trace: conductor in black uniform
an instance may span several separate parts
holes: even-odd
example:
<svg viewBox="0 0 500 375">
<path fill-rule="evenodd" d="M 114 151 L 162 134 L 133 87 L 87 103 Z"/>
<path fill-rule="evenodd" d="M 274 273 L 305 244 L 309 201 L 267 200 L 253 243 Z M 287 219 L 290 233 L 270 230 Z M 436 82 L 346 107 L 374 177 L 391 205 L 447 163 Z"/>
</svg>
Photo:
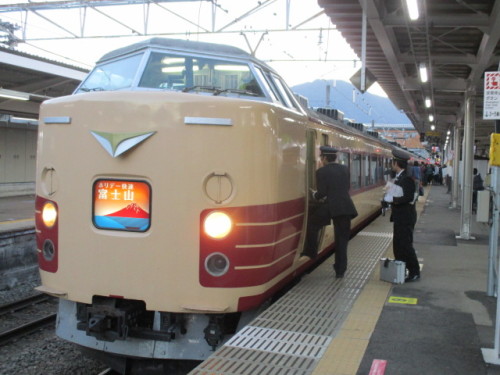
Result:
<svg viewBox="0 0 500 375">
<path fill-rule="evenodd" d="M 413 230 L 416 214 L 414 205 L 415 201 L 415 182 L 407 173 L 406 169 L 409 158 L 405 153 L 399 150 L 394 150 L 393 155 L 392 168 L 396 175 L 394 183 L 402 189 L 402 196 L 392 198 L 392 207 L 391 220 L 394 224 L 393 243 L 393 249 L 395 260 L 405 261 L 408 274 L 405 280 L 407 282 L 417 281 L 420 277 L 420 268 L 413 244 Z"/>
<path fill-rule="evenodd" d="M 307 256 L 312 258 L 316 257 L 318 250 L 318 233 L 323 226 L 328 225 L 333 219 L 335 242 L 335 262 L 333 267 L 336 273 L 336 278 L 342 278 L 347 268 L 347 247 L 350 236 L 351 219 L 355 218 L 358 214 L 349 193 L 350 187 L 350 173 L 348 167 L 334 162 L 337 160 L 337 149 L 326 146 L 320 146 L 320 159 L 323 165 L 316 172 L 317 191 L 312 192 L 313 198 L 320 201 L 325 200 L 312 215 L 309 221 L 305 250 L 302 255 Z"/>
</svg>

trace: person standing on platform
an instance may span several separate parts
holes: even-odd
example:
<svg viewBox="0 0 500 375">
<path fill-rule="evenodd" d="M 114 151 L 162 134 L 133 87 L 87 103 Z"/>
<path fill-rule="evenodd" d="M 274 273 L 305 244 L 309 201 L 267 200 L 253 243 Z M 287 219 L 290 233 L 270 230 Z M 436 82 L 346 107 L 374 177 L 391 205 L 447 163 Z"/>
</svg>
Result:
<svg viewBox="0 0 500 375">
<path fill-rule="evenodd" d="M 337 278 L 342 278 L 347 268 L 347 247 L 350 236 L 351 222 L 358 214 L 354 204 L 349 194 L 350 186 L 350 173 L 348 167 L 334 162 L 337 160 L 337 149 L 326 146 L 320 146 L 320 158 L 322 165 L 316 172 L 317 191 L 312 191 L 312 198 L 319 201 L 326 199 L 326 201 L 314 212 L 309 221 L 304 252 L 300 255 L 312 258 L 316 257 L 318 250 L 318 233 L 323 226 L 328 225 L 333 219 L 335 242 L 335 262 L 333 266 Z"/>
<path fill-rule="evenodd" d="M 478 173 L 478 169 L 477 168 L 473 168 L 473 187 L 472 212 L 475 213 L 477 212 L 477 197 L 478 193 L 476 192 L 484 190 L 484 187 L 483 180 L 480 173 Z"/>
<path fill-rule="evenodd" d="M 415 224 L 416 212 L 414 204 L 415 194 L 415 184 L 412 178 L 408 176 L 406 170 L 409 157 L 404 152 L 397 150 L 393 150 L 393 155 L 392 168 L 396 173 L 396 177 L 394 184 L 400 187 L 402 192 L 399 196 L 386 196 L 386 201 L 392 204 L 391 220 L 394 224 L 393 228 L 393 250 L 395 259 L 405 262 L 408 274 L 404 282 L 411 282 L 420 279 L 420 268 L 413 244 L 413 229 Z"/>
</svg>

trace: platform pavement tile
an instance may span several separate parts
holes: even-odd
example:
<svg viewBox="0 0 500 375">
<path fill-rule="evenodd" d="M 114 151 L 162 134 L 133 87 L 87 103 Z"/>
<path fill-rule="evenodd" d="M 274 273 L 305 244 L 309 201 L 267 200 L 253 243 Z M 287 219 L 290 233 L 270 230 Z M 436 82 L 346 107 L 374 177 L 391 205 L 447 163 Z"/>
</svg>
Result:
<svg viewBox="0 0 500 375">
<path fill-rule="evenodd" d="M 311 375 L 355 375 L 358 369 L 369 342 L 369 340 L 359 340 L 336 338 L 331 344 Z"/>
</svg>

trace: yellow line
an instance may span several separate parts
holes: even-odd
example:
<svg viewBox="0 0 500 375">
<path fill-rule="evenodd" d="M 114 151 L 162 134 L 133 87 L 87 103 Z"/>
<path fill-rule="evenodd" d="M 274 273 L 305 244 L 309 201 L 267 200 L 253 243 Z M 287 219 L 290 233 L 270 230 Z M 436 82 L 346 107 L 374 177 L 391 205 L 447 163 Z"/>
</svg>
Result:
<svg viewBox="0 0 500 375">
<path fill-rule="evenodd" d="M 7 221 L 0 222 L 0 225 L 7 224 L 17 223 L 21 222 L 34 221 L 34 218 L 29 218 L 31 219 L 22 219 Z"/>
</svg>

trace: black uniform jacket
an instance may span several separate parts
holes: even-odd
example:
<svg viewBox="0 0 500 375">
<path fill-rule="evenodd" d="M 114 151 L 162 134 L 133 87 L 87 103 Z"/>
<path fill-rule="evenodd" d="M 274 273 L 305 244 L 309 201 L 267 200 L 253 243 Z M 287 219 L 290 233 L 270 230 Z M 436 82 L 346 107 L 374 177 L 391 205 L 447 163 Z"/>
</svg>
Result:
<svg viewBox="0 0 500 375">
<path fill-rule="evenodd" d="M 411 224 L 412 220 L 412 210 L 413 208 L 411 204 L 414 200 L 415 188 L 415 183 L 413 179 L 407 175 L 406 169 L 395 179 L 394 183 L 402 188 L 403 192 L 403 197 L 393 197 L 392 208 L 391 221 L 396 221 L 402 224 Z"/>
<path fill-rule="evenodd" d="M 330 215 L 330 217 L 343 216 L 349 216 L 354 219 L 358 214 L 349 193 L 350 185 L 350 176 L 349 169 L 343 165 L 335 163 L 330 163 L 320 168 L 316 171 L 317 191 L 314 198 L 318 199 L 327 198 L 327 203 Z"/>
</svg>

